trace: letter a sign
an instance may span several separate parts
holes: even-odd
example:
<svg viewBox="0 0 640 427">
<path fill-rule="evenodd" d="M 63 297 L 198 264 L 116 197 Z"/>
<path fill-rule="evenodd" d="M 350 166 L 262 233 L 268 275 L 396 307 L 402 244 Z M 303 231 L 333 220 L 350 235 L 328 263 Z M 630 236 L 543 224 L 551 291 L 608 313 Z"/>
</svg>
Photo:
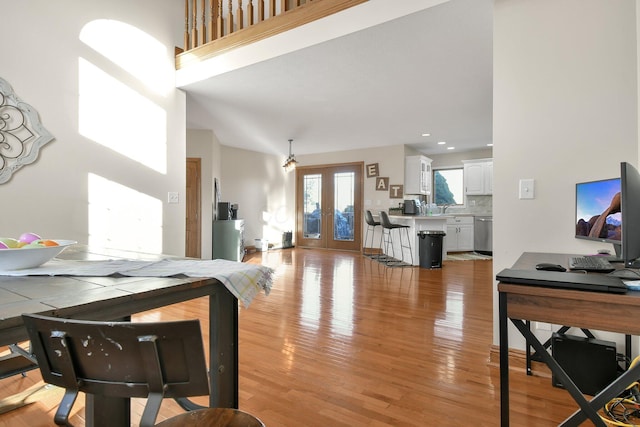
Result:
<svg viewBox="0 0 640 427">
<path fill-rule="evenodd" d="M 389 178 L 387 177 L 378 177 L 376 180 L 376 191 L 387 191 L 389 187 Z"/>
</svg>

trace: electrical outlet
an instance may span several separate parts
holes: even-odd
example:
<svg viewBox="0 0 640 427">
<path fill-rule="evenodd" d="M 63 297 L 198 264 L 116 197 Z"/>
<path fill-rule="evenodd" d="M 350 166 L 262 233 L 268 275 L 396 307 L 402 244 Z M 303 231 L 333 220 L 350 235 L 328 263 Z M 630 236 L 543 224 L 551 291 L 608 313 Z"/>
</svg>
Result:
<svg viewBox="0 0 640 427">
<path fill-rule="evenodd" d="M 550 331 L 552 330 L 551 325 L 551 324 L 543 322 L 536 322 L 535 326 L 537 330 L 541 330 Z"/>
<path fill-rule="evenodd" d="M 176 204 L 179 203 L 179 193 L 177 192 L 168 192 L 168 203 L 172 204 Z"/>
</svg>

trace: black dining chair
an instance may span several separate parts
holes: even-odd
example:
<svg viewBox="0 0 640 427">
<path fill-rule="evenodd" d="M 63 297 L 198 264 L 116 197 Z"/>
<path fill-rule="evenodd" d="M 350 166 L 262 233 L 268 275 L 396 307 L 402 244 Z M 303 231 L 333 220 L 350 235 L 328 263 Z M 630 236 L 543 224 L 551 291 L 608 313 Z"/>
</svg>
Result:
<svg viewBox="0 0 640 427">
<path fill-rule="evenodd" d="M 102 322 L 64 319 L 24 313 L 23 319 L 31 340 L 32 347 L 44 381 L 65 388 L 65 393 L 53 420 L 57 425 L 70 426 L 69 415 L 79 392 L 90 394 L 95 397 L 132 398 L 148 398 L 140 422 L 140 427 L 149 427 L 154 425 L 163 399 L 208 395 L 210 391 L 200 325 L 198 320 L 163 322 Z"/>
</svg>

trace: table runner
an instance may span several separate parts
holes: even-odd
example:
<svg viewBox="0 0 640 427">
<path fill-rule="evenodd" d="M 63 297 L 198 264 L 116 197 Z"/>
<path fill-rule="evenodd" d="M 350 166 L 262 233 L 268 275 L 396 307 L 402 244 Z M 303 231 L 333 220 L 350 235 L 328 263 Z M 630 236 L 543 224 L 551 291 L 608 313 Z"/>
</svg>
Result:
<svg viewBox="0 0 640 427">
<path fill-rule="evenodd" d="M 249 306 L 255 295 L 261 291 L 268 295 L 272 286 L 274 270 L 265 266 L 237 262 L 220 259 L 213 260 L 179 259 L 165 259 L 154 261 L 117 259 L 118 260 L 66 260 L 55 258 L 38 267 L 26 269 L 0 271 L 0 275 L 11 276 L 31 276 L 36 275 L 59 276 L 78 276 L 93 277 L 117 275 L 136 277 L 166 277 L 183 275 L 188 277 L 209 278 L 215 278 L 225 285 L 233 295 L 241 301 L 245 307 Z"/>
</svg>

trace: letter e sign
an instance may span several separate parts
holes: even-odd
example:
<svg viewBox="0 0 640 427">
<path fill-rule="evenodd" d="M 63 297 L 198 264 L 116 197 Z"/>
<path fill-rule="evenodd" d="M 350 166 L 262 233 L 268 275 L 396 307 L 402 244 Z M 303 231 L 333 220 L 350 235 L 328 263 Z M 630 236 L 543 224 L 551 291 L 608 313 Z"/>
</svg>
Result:
<svg viewBox="0 0 640 427">
<path fill-rule="evenodd" d="M 367 177 L 375 177 L 379 175 L 379 167 L 378 163 L 376 163 L 372 164 L 366 165 L 366 171 Z"/>
</svg>

